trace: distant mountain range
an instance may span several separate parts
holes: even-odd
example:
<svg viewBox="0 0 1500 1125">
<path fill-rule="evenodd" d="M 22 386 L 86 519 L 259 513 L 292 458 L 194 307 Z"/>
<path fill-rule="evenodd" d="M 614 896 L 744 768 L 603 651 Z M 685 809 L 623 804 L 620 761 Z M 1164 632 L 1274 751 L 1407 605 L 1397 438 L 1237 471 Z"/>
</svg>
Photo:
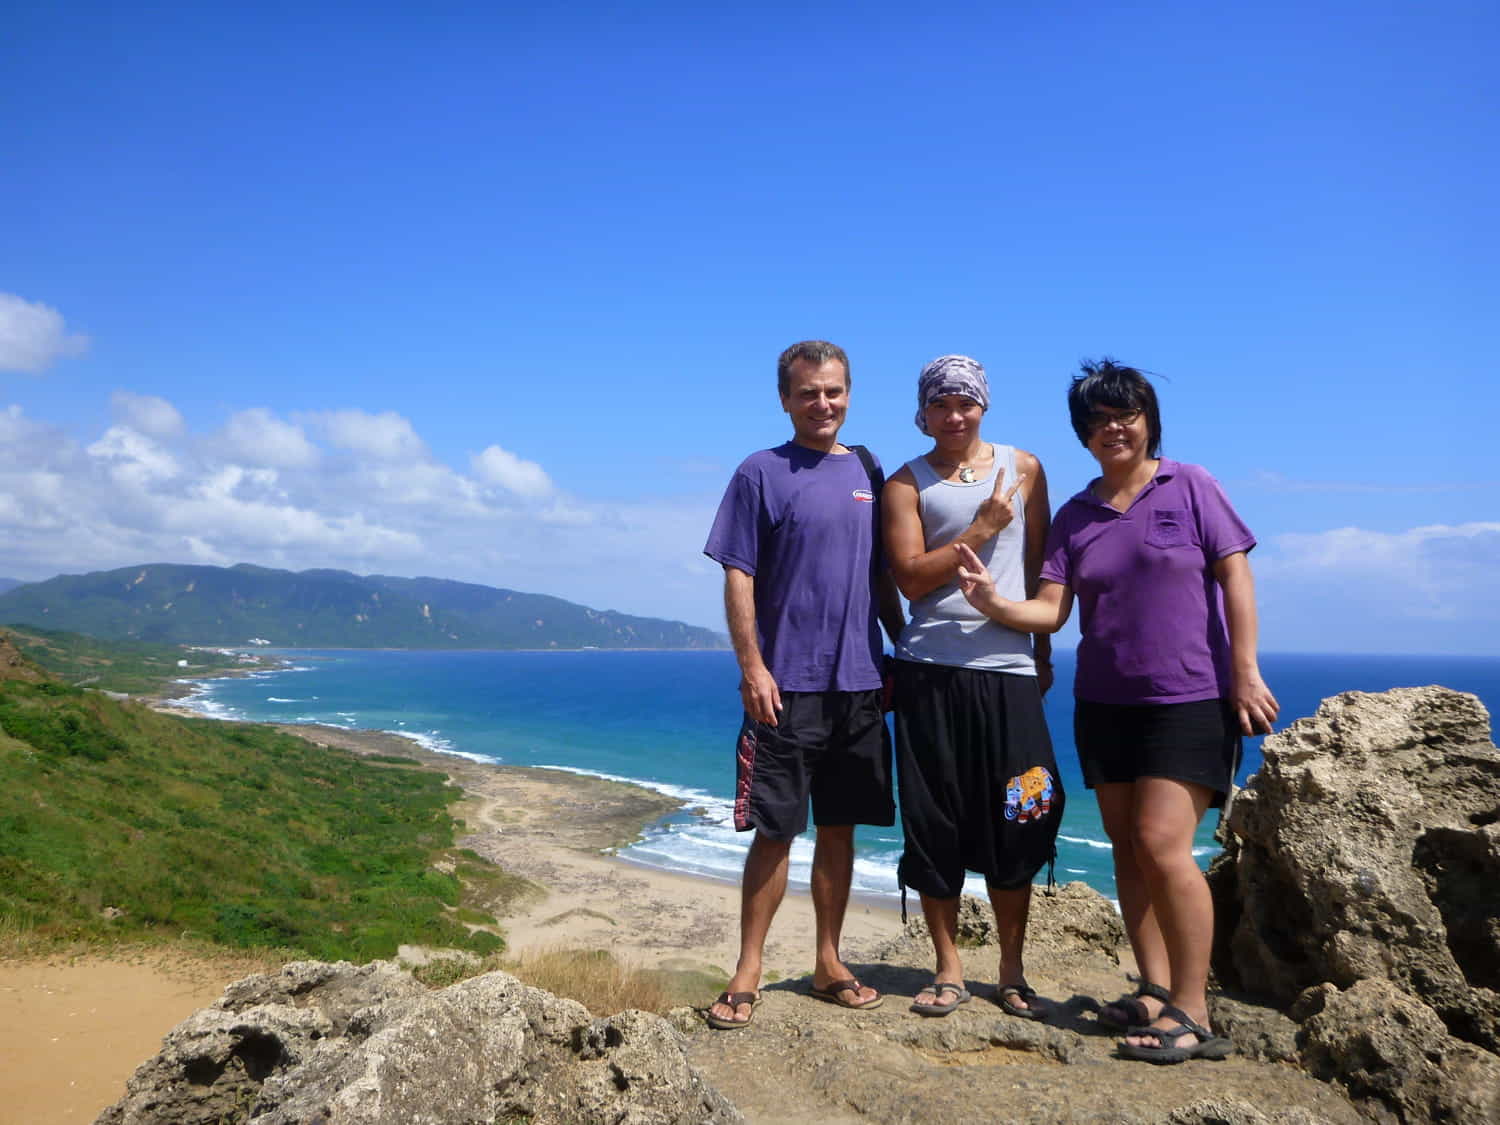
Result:
<svg viewBox="0 0 1500 1125">
<path fill-rule="evenodd" d="M 10 578 L 0 577 L 0 593 L 10 590 L 22 585 L 26 584 L 24 580 Z"/>
<path fill-rule="evenodd" d="M 129 639 L 167 643 L 245 645 L 253 639 L 282 647 L 557 649 L 715 649 L 728 647 L 725 636 L 679 622 L 591 609 L 554 597 L 433 578 L 401 578 L 323 569 L 294 572 L 241 564 L 229 568 L 172 564 L 149 564 L 18 585 L 0 594 L 0 621 L 76 632 L 107 639 Z"/>
</svg>

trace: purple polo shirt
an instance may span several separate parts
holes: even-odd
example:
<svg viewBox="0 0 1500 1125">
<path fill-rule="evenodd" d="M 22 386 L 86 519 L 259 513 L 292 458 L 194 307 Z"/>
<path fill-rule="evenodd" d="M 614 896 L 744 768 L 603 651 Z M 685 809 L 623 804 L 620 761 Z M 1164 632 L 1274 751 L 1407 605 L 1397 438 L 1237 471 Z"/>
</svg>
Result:
<svg viewBox="0 0 1500 1125">
<path fill-rule="evenodd" d="M 878 543 L 877 510 L 869 479 L 856 453 L 825 454 L 791 443 L 750 455 L 737 469 L 723 497 L 703 552 L 710 558 L 753 575 L 758 638 L 763 659 L 781 691 L 863 691 L 880 687 L 880 627 L 871 588 L 871 553 Z"/>
<path fill-rule="evenodd" d="M 1089 701 L 1114 704 L 1180 703 L 1228 697 L 1231 688 L 1229 643 L 1221 592 L 1211 569 L 1218 559 L 1254 547 L 1255 537 L 1237 515 L 1217 482 L 1201 467 L 1162 458 L 1155 476 L 1122 514 L 1098 499 L 1087 489 L 1072 497 L 1057 513 L 1048 538 L 1041 578 L 1070 586 L 1078 601 L 1082 637 L 1077 652 L 1075 696 Z"/>
</svg>

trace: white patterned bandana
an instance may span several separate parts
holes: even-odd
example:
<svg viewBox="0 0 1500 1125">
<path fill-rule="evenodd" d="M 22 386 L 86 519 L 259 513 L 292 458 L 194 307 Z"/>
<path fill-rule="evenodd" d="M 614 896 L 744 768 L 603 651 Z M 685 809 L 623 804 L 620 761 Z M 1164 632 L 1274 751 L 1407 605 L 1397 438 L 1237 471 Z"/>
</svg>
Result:
<svg viewBox="0 0 1500 1125">
<path fill-rule="evenodd" d="M 987 412 L 989 405 L 989 390 L 984 368 L 979 362 L 967 356 L 947 355 L 930 361 L 920 371 L 918 385 L 918 407 L 915 419 L 917 427 L 924 434 L 930 434 L 925 421 L 925 408 L 935 400 L 948 395 L 960 395 L 970 398 Z"/>
</svg>

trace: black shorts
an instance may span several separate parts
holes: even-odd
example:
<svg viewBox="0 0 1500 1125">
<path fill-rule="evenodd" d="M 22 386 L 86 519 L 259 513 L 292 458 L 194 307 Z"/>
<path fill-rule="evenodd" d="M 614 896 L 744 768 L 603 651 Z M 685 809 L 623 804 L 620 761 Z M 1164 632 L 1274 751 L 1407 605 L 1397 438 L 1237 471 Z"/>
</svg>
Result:
<svg viewBox="0 0 1500 1125">
<path fill-rule="evenodd" d="M 737 777 L 734 820 L 737 831 L 757 829 L 772 839 L 791 839 L 807 829 L 808 801 L 811 796 L 814 824 L 831 826 L 861 824 L 888 826 L 895 822 L 891 767 L 891 743 L 881 704 L 880 689 L 852 692 L 782 692 L 783 710 L 775 727 L 744 718 L 737 745 Z"/>
<path fill-rule="evenodd" d="M 1027 885 L 1053 857 L 1065 799 L 1035 677 L 897 660 L 895 688 L 897 762 L 905 846 L 898 871 L 901 884 L 933 898 L 953 898 L 961 893 L 966 870 L 981 874 L 989 886 L 1003 890 Z"/>
<path fill-rule="evenodd" d="M 1209 807 L 1222 808 L 1239 765 L 1242 742 L 1237 716 L 1225 699 L 1169 704 L 1109 704 L 1076 699 L 1074 717 L 1074 737 L 1086 786 L 1094 789 L 1098 784 L 1131 783 L 1143 777 L 1161 777 L 1206 787 L 1215 794 Z"/>
</svg>

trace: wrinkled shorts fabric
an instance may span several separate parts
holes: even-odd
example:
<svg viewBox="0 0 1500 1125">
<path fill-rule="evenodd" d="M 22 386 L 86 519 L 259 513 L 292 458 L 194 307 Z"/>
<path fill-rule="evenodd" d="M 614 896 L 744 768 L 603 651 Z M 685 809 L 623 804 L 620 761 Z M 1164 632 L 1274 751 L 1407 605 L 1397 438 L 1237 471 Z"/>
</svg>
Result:
<svg viewBox="0 0 1500 1125">
<path fill-rule="evenodd" d="M 737 742 L 737 772 L 734 820 L 737 831 L 756 829 L 775 839 L 790 839 L 807 829 L 809 799 L 814 825 L 893 825 L 895 821 L 890 736 L 884 717 L 880 689 L 854 692 L 782 692 L 783 710 L 775 727 L 744 717 Z"/>
<path fill-rule="evenodd" d="M 900 884 L 932 897 L 951 898 L 961 894 L 966 871 L 978 873 L 995 889 L 1011 889 L 1028 884 L 1053 859 L 1065 801 L 1036 677 L 897 660 L 895 684 L 897 769 L 905 845 L 899 868 Z"/>
</svg>

